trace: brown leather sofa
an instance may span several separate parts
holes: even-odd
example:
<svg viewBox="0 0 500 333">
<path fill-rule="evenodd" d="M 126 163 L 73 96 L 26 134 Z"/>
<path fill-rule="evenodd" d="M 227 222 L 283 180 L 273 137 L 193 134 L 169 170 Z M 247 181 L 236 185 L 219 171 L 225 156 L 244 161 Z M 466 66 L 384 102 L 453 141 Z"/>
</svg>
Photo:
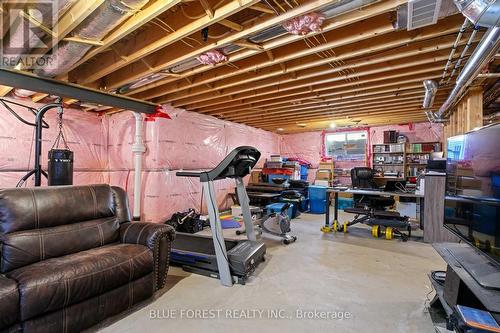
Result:
<svg viewBox="0 0 500 333">
<path fill-rule="evenodd" d="M 90 327 L 108 317 L 115 315 L 152 296 L 154 292 L 164 286 L 169 263 L 170 247 L 175 234 L 172 227 L 162 224 L 131 222 L 127 196 L 121 188 L 103 185 L 0 189 L 0 331 L 11 332 L 77 332 Z"/>
</svg>

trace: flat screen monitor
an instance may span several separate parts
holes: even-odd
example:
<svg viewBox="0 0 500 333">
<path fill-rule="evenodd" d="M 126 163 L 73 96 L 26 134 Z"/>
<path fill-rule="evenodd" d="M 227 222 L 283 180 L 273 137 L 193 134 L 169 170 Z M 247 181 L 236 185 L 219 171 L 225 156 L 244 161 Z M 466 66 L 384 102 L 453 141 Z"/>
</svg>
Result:
<svg viewBox="0 0 500 333">
<path fill-rule="evenodd" d="M 447 142 L 447 195 L 445 201 L 445 214 L 444 222 L 446 227 L 487 257 L 492 263 L 500 268 L 500 124 L 495 124 L 472 131 L 465 134 L 449 138 Z"/>
</svg>

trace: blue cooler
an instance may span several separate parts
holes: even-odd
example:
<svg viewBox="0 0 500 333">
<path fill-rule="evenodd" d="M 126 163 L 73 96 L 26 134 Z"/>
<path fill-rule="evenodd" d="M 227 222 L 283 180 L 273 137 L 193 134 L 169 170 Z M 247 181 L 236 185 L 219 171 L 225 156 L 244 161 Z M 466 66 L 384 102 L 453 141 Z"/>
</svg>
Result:
<svg viewBox="0 0 500 333">
<path fill-rule="evenodd" d="M 310 199 L 310 211 L 308 212 L 315 214 L 324 214 L 326 211 L 326 198 L 325 200 L 317 199 Z"/>
<path fill-rule="evenodd" d="M 312 185 L 308 187 L 309 195 L 309 199 L 312 201 L 317 199 L 318 200 L 326 200 L 326 193 L 327 187 L 325 186 L 316 185 Z"/>
<path fill-rule="evenodd" d="M 343 210 L 346 208 L 352 208 L 353 206 L 353 199 L 351 198 L 338 198 L 338 208 L 339 210 Z"/>
<path fill-rule="evenodd" d="M 268 205 L 265 207 L 268 214 L 273 213 L 277 213 L 281 212 L 282 208 L 287 204 L 285 203 L 275 203 Z M 290 206 L 287 211 L 287 215 L 291 218 L 293 218 L 294 204 L 290 204 Z"/>
</svg>

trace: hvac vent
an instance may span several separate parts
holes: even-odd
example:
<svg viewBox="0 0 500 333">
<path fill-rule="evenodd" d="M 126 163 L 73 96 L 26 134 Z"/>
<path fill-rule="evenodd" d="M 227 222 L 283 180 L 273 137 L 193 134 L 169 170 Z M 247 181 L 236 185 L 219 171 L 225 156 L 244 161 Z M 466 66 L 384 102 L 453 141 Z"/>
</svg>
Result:
<svg viewBox="0 0 500 333">
<path fill-rule="evenodd" d="M 411 30 L 430 25 L 434 24 L 437 22 L 441 5 L 441 0 L 408 0 L 408 20 L 407 29 Z"/>
</svg>

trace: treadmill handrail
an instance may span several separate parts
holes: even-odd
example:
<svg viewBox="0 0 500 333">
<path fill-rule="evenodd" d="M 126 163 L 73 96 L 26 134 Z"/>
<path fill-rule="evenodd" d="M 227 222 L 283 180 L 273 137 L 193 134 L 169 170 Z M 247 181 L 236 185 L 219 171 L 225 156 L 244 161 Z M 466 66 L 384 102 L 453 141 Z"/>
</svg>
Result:
<svg viewBox="0 0 500 333">
<path fill-rule="evenodd" d="M 195 177 L 199 178 L 203 172 L 194 172 L 178 171 L 180 172 L 176 172 L 176 176 L 183 177 Z"/>
<path fill-rule="evenodd" d="M 202 183 L 227 178 L 241 178 L 248 175 L 259 159 L 261 155 L 259 151 L 255 148 L 250 146 L 241 146 L 232 150 L 214 169 L 200 172 L 187 172 L 181 171 L 176 173 L 177 176 L 186 177 L 198 177 Z M 239 162 L 238 157 L 245 158 L 245 156 L 251 157 L 255 160 L 244 173 L 235 174 L 235 163 Z"/>
</svg>

